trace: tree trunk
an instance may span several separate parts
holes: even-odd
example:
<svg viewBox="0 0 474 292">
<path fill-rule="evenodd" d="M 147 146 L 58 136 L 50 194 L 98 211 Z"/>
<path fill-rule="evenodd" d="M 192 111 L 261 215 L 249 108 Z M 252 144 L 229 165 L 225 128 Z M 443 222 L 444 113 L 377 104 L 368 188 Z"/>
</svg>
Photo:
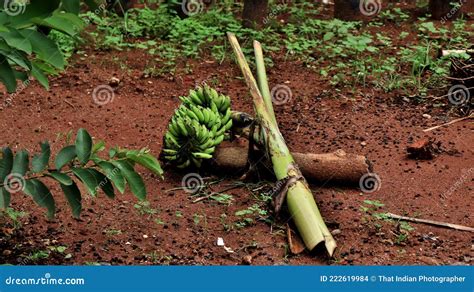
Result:
<svg viewBox="0 0 474 292">
<path fill-rule="evenodd" d="M 302 173 L 309 181 L 322 182 L 337 182 L 345 184 L 358 184 L 362 176 L 372 171 L 372 165 L 365 156 L 345 153 L 342 149 L 332 153 L 323 154 L 301 153 L 292 153 L 292 154 Z M 240 144 L 227 142 L 218 146 L 214 155 L 214 161 L 220 171 L 225 170 L 236 172 L 243 171 L 247 163 L 248 155 L 248 148 Z M 270 161 L 261 161 L 267 165 Z M 271 170 L 271 164 L 267 166 Z"/>
<path fill-rule="evenodd" d="M 368 20 L 372 17 L 375 17 L 380 11 L 382 7 L 382 0 L 334 0 L 334 17 L 342 20 L 351 21 L 355 21 Z"/>
<path fill-rule="evenodd" d="M 467 0 L 450 1 L 446 0 L 430 0 L 430 12 L 433 18 L 438 20 L 442 20 L 443 22 L 452 20 L 456 19 L 459 15 L 462 8 L 455 5 L 467 5 Z"/>
<path fill-rule="evenodd" d="M 242 16 L 243 20 L 243 26 L 249 28 L 260 28 L 263 26 L 264 20 L 267 15 L 268 7 L 268 0 L 244 0 L 244 7 Z"/>
</svg>

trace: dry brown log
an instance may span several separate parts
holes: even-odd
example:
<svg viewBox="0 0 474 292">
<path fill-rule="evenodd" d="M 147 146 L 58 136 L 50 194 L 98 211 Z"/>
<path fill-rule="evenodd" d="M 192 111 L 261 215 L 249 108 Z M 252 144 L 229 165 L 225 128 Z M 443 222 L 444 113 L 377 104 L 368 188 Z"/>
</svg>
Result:
<svg viewBox="0 0 474 292">
<path fill-rule="evenodd" d="M 309 180 L 321 182 L 336 181 L 348 184 L 353 183 L 358 183 L 361 177 L 365 174 L 372 172 L 372 165 L 365 156 L 345 153 L 342 149 L 335 152 L 324 154 L 302 153 L 297 153 L 293 152 L 292 154 L 302 173 Z M 238 171 L 244 169 L 248 160 L 248 148 L 241 145 L 222 143 L 216 150 L 214 157 L 216 163 L 219 168 Z"/>
</svg>

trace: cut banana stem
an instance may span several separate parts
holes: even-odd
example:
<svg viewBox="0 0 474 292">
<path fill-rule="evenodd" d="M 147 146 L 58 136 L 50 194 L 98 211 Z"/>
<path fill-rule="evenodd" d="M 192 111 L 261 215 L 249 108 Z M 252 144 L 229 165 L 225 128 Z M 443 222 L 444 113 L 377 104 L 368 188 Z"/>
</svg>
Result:
<svg viewBox="0 0 474 292">
<path fill-rule="evenodd" d="M 287 199 L 287 203 L 290 213 L 307 248 L 310 250 L 323 241 L 330 256 L 332 256 L 336 247 L 336 243 L 324 222 L 310 190 L 305 180 L 302 176 L 280 132 L 274 123 L 268 108 L 264 100 L 238 42 L 234 34 L 228 32 L 228 38 L 237 58 L 238 63 L 243 73 L 246 82 L 252 96 L 257 117 L 263 130 L 267 147 L 267 151 L 271 158 L 276 178 L 280 180 L 291 177 L 298 178 L 298 180 L 288 188 Z"/>
</svg>

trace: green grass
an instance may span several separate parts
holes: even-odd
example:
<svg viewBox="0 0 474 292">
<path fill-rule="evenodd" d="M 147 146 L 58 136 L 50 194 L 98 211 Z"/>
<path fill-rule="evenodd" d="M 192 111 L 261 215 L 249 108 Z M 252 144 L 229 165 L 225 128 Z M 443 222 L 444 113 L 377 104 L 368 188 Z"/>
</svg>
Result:
<svg viewBox="0 0 474 292">
<path fill-rule="evenodd" d="M 231 1 L 225 1 L 206 12 L 184 19 L 169 13 L 165 5 L 155 10 L 149 8 L 130 10 L 124 18 L 111 14 L 104 17 L 89 12 L 82 17 L 94 25 L 95 29 L 88 29 L 94 39 L 96 48 L 104 50 L 119 50 L 138 49 L 145 50 L 150 56 L 143 74 L 150 76 L 158 76 L 189 72 L 188 59 L 213 59 L 219 63 L 229 61 L 232 55 L 225 36 L 227 31 L 235 33 L 241 42 L 246 55 L 253 61 L 251 41 L 255 39 L 263 43 L 266 56 L 273 56 L 272 52 L 277 52 L 288 60 L 296 60 L 314 71 L 315 78 L 324 79 L 335 87 L 357 88 L 362 87 L 374 88 L 387 92 L 399 90 L 408 95 L 416 94 L 425 96 L 429 90 L 447 85 L 444 78 L 449 72 L 449 60 L 437 57 L 439 49 L 463 49 L 470 45 L 468 34 L 472 34 L 474 27 L 462 19 L 454 21 L 452 28 L 435 24 L 428 19 L 423 17 L 413 22 L 407 12 L 397 8 L 391 8 L 382 12 L 369 23 L 340 21 L 336 19 L 328 20 L 321 19 L 319 5 L 310 3 L 297 3 L 290 6 L 273 4 L 265 21 L 267 25 L 265 29 L 259 31 L 243 28 L 240 21 L 234 16 L 239 14 L 240 5 L 236 5 Z M 404 30 L 401 34 L 392 35 L 380 29 L 382 25 L 393 25 Z M 58 38 L 64 51 L 71 52 L 69 40 Z M 285 23 L 278 21 L 282 14 L 289 16 Z M 267 57 L 268 66 L 272 66 L 272 59 Z"/>
</svg>

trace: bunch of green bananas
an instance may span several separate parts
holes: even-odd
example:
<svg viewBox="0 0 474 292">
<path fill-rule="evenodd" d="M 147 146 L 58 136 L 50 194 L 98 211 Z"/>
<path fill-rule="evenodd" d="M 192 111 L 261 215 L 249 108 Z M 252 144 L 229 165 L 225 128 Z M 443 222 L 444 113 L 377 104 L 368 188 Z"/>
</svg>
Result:
<svg viewBox="0 0 474 292">
<path fill-rule="evenodd" d="M 193 164 L 197 167 L 201 166 L 203 160 L 212 158 L 216 146 L 220 144 L 224 139 L 227 131 L 232 127 L 230 100 L 229 96 L 221 95 L 215 90 L 206 85 L 195 90 L 191 90 L 187 97 L 180 97 L 182 104 L 176 111 L 169 124 L 167 132 L 164 137 L 164 145 L 161 156 L 163 160 L 171 162 L 179 168 L 185 168 Z"/>
</svg>

